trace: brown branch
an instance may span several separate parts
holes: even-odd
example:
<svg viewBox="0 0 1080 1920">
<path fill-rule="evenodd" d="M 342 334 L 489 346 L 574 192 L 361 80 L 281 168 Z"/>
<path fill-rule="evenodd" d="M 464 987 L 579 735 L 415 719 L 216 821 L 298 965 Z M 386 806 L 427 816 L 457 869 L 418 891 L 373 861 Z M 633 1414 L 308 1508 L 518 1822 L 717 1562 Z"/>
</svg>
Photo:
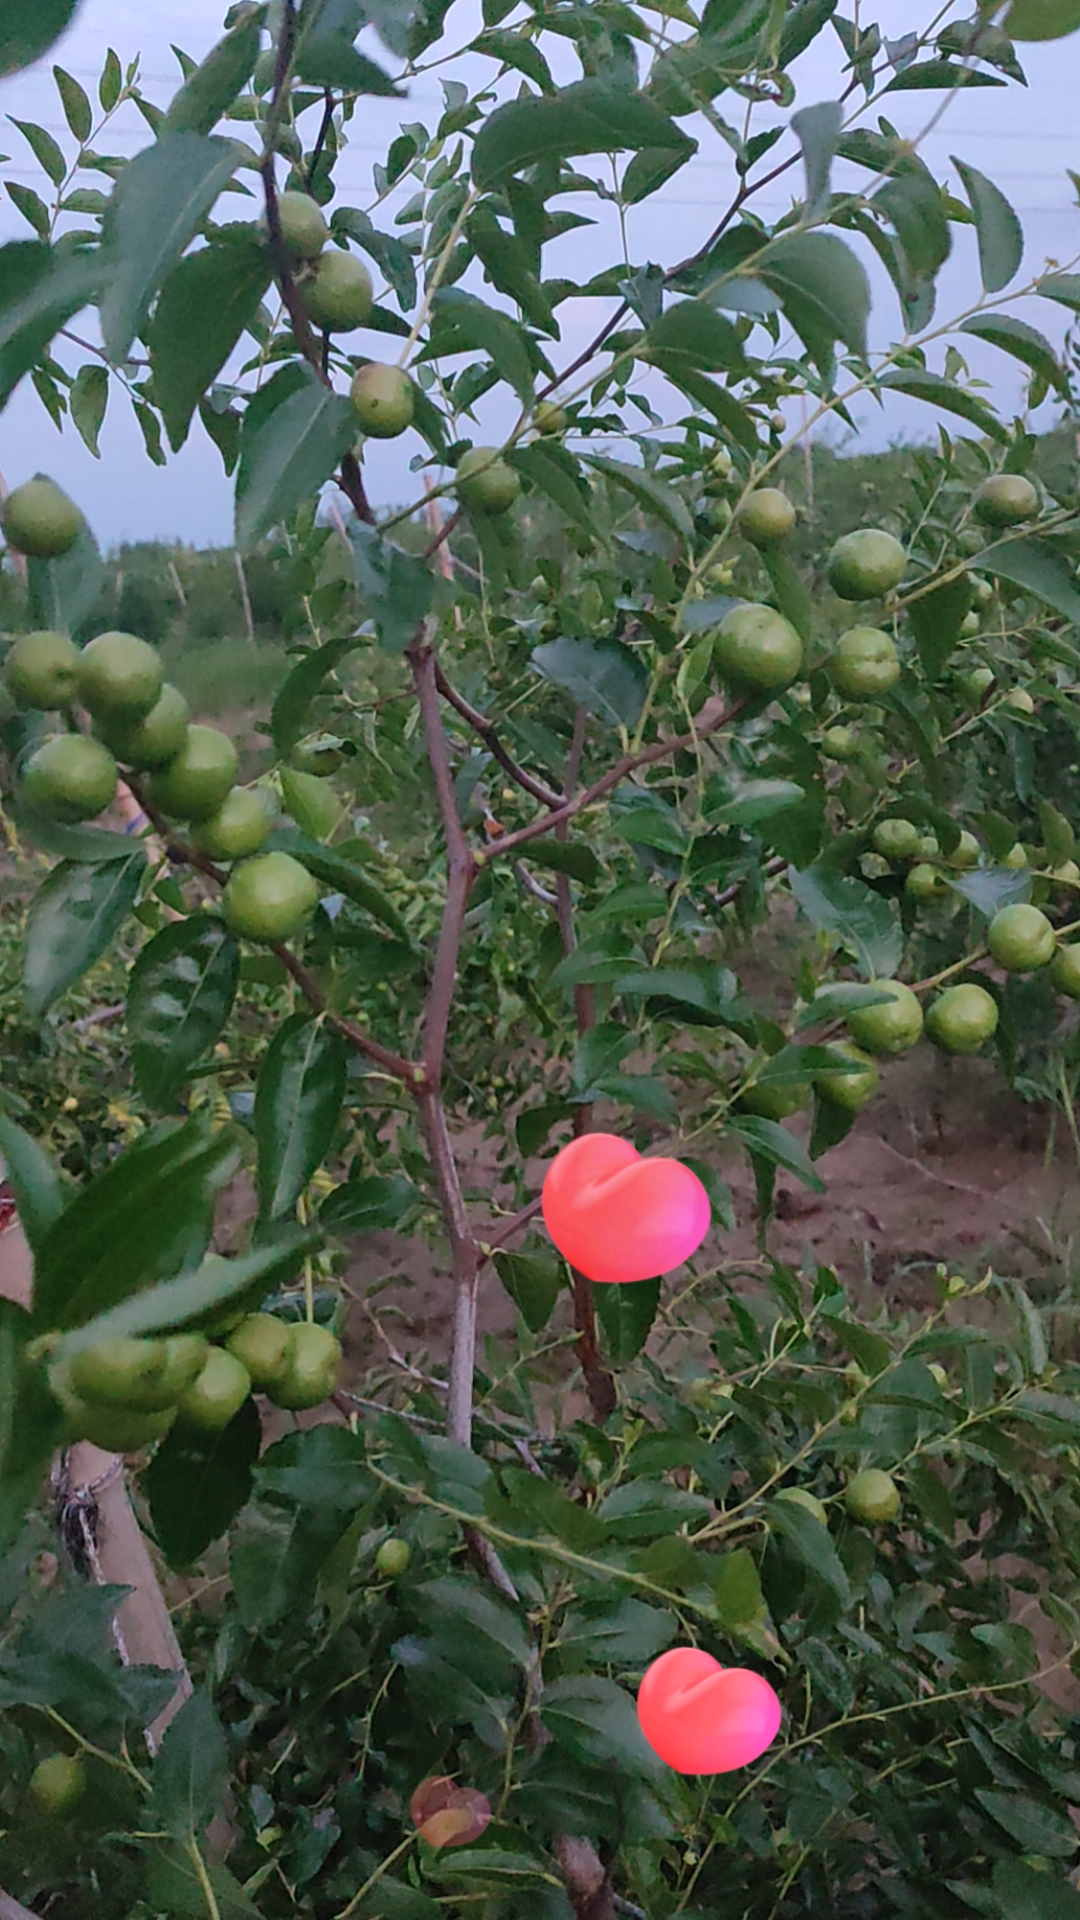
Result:
<svg viewBox="0 0 1080 1920">
<path fill-rule="evenodd" d="M 332 122 L 335 105 L 332 91 L 327 87 L 324 94 L 324 108 L 321 122 L 309 164 L 305 170 L 305 175 L 308 192 L 311 193 L 314 177 L 317 170 Z"/>
<path fill-rule="evenodd" d="M 462 517 L 462 508 L 458 507 L 444 524 L 439 520 L 432 538 L 421 552 L 420 558 L 426 560 L 432 557 L 455 529 Z M 444 570 L 445 578 L 453 577 Z M 433 500 L 430 505 L 438 505 Z"/>
<path fill-rule="evenodd" d="M 435 667 L 436 684 L 438 691 L 484 742 L 494 758 L 512 780 L 544 805 L 553 808 L 559 807 L 562 797 L 555 789 L 531 775 L 516 762 L 498 739 L 494 723 L 476 709 L 451 685 L 437 661 Z"/>
<path fill-rule="evenodd" d="M 478 858 L 483 862 L 508 853 L 536 838 L 551 832 L 608 793 L 632 772 L 681 751 L 686 751 L 736 719 L 744 710 L 746 701 L 738 701 L 690 732 L 662 740 L 643 750 L 625 755 L 604 775 L 589 787 L 580 791 L 541 819 L 491 842 Z"/>
<path fill-rule="evenodd" d="M 499 1223 L 487 1230 L 481 1229 L 478 1234 L 480 1257 L 479 1265 L 483 1265 L 523 1227 L 529 1223 L 541 1210 L 543 1200 L 538 1195 L 510 1219 Z"/>
<path fill-rule="evenodd" d="M 616 1920 L 613 1890 L 609 1875 L 603 1866 L 591 1842 L 587 1839 L 560 1834 L 555 1837 L 555 1853 L 566 1883 L 567 1893 L 577 1920 Z"/>
</svg>

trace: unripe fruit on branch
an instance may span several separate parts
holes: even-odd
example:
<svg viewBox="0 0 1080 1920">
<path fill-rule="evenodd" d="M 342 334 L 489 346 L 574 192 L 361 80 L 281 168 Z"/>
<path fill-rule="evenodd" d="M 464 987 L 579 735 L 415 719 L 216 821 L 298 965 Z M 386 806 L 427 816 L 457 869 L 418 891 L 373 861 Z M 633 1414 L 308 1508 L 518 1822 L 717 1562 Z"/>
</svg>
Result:
<svg viewBox="0 0 1080 1920">
<path fill-rule="evenodd" d="M 329 230 L 319 205 L 310 195 L 289 189 L 278 196 L 278 213 L 282 239 L 287 254 L 292 261 L 313 260 L 321 254 L 329 238 Z"/>
<path fill-rule="evenodd" d="M 877 699 L 890 690 L 900 677 L 901 669 L 894 644 L 889 636 L 879 629 L 858 627 L 842 634 L 828 663 L 830 677 L 836 690 L 848 699 Z"/>
<path fill-rule="evenodd" d="M 1027 852 L 1022 843 L 1016 842 L 1012 848 L 1005 854 L 1001 863 L 1006 868 L 1013 871 L 1020 871 L 1029 865 Z"/>
<path fill-rule="evenodd" d="M 90 737 L 67 733 L 49 738 L 34 752 L 22 769 L 22 789 L 31 805 L 48 817 L 64 822 L 72 823 L 93 818 L 109 806 L 115 797 L 118 775 L 115 761 L 104 745 Z"/>
<path fill-rule="evenodd" d="M 29 1783 L 29 1792 L 43 1813 L 55 1818 L 61 1817 L 72 1810 L 83 1797 L 86 1789 L 84 1766 L 78 1756 L 56 1753 L 41 1760 L 35 1768 Z"/>
<path fill-rule="evenodd" d="M 92 716 L 103 723 L 128 725 L 148 714 L 158 701 L 163 686 L 163 664 L 157 650 L 136 636 L 126 632 L 110 631 L 96 636 L 82 651 L 79 664 L 79 697 Z"/>
<path fill-rule="evenodd" d="M 958 677 L 959 686 L 971 705 L 976 707 L 980 705 L 995 682 L 993 670 L 986 665 L 963 671 Z"/>
<path fill-rule="evenodd" d="M 225 1343 L 228 1351 L 245 1367 L 254 1389 L 261 1392 L 271 1391 L 283 1376 L 291 1344 L 292 1327 L 271 1313 L 253 1313 L 244 1318 Z"/>
<path fill-rule="evenodd" d="M 537 432 L 543 436 L 555 436 L 564 432 L 568 423 L 568 418 L 564 408 L 559 404 L 552 402 L 542 402 L 536 407 L 533 418 L 533 424 Z"/>
<path fill-rule="evenodd" d="M 893 860 L 913 859 L 918 855 L 920 844 L 920 835 L 914 823 L 905 818 L 888 818 L 879 823 L 873 833 L 873 845 L 876 851 L 885 858 Z"/>
<path fill-rule="evenodd" d="M 313 913 L 319 897 L 318 884 L 303 865 L 285 852 L 271 852 L 246 861 L 235 869 L 222 895 L 222 912 L 226 924 L 234 934 L 253 940 L 274 942 L 290 938 L 304 928 Z"/>
<path fill-rule="evenodd" d="M 980 623 L 978 614 L 971 610 L 961 621 L 960 632 L 962 637 L 971 638 L 980 631 Z"/>
<path fill-rule="evenodd" d="M 358 370 L 351 383 L 350 396 L 362 431 L 371 438 L 394 438 L 404 432 L 412 422 L 414 411 L 414 392 L 409 376 L 400 368 L 380 362 L 369 362 Z"/>
<path fill-rule="evenodd" d="M 911 868 L 905 880 L 905 892 L 915 899 L 922 902 L 940 901 L 950 896 L 951 890 L 944 876 L 934 867 L 924 862 L 920 862 Z"/>
<path fill-rule="evenodd" d="M 715 642 L 715 656 L 720 677 L 736 691 L 779 691 L 791 684 L 801 670 L 803 658 L 802 642 L 795 627 L 775 610 L 763 605 L 744 604 L 731 609 L 720 623 Z"/>
<path fill-rule="evenodd" d="M 311 280 L 304 283 L 301 290 L 305 307 L 312 324 L 325 331 L 348 332 L 362 326 L 370 316 L 373 304 L 373 284 L 366 266 L 352 255 L 338 248 L 322 253 Z"/>
<path fill-rule="evenodd" d="M 188 737 L 189 705 L 176 687 L 165 683 L 155 704 L 143 718 L 127 725 L 98 722 L 97 730 L 118 760 L 135 770 L 151 769 L 166 765 L 181 753 Z"/>
<path fill-rule="evenodd" d="M 177 1335 L 168 1340 L 117 1336 L 76 1352 L 67 1369 L 67 1384 L 78 1397 L 91 1404 L 123 1407 L 138 1413 L 160 1412 L 175 1405 L 179 1397 L 196 1379 L 208 1355 L 208 1344 L 202 1335 Z"/>
<path fill-rule="evenodd" d="M 263 845 L 270 829 L 270 815 L 260 794 L 254 789 L 233 786 L 216 812 L 194 826 L 191 835 L 192 844 L 199 850 L 215 860 L 228 861 L 252 855 Z"/>
<path fill-rule="evenodd" d="M 846 726 L 835 726 L 826 730 L 822 737 L 821 744 L 822 752 L 828 757 L 845 763 L 855 757 L 859 747 L 858 737 L 854 730 Z"/>
<path fill-rule="evenodd" d="M 884 530 L 860 529 L 843 536 L 837 541 L 830 556 L 828 571 L 829 582 L 839 597 L 853 601 L 882 597 L 899 584 L 907 565 L 906 552 L 898 540 Z"/>
<path fill-rule="evenodd" d="M 395 1579 L 401 1576 L 407 1570 L 411 1557 L 411 1549 L 408 1542 L 396 1536 L 392 1536 L 380 1544 L 375 1557 L 376 1571 L 385 1578 Z"/>
<path fill-rule="evenodd" d="M 1014 904 L 1001 909 L 991 921 L 987 935 L 987 945 L 994 960 L 1008 972 L 1029 972 L 1047 965 L 1054 958 L 1055 936 L 1051 923 L 1039 909 L 1027 904 Z"/>
<path fill-rule="evenodd" d="M 901 1505 L 899 1490 L 891 1476 L 880 1469 L 870 1468 L 857 1473 L 847 1484 L 844 1495 L 845 1505 L 850 1515 L 857 1520 L 869 1524 L 888 1522 L 896 1518 Z"/>
<path fill-rule="evenodd" d="M 852 1008 L 847 1017 L 847 1024 L 853 1040 L 861 1047 L 874 1054 L 898 1054 L 916 1043 L 922 1031 L 923 1023 L 922 1008 L 916 996 L 906 985 L 891 979 L 876 979 L 868 983 L 874 990 L 889 997 L 876 1004 Z"/>
<path fill-rule="evenodd" d="M 233 784 L 238 768 L 238 755 L 233 742 L 218 729 L 198 724 L 189 727 L 180 752 L 168 765 L 152 774 L 146 788 L 152 805 L 171 818 L 199 822 L 207 819 L 221 807 Z"/>
<path fill-rule="evenodd" d="M 13 490 L 0 505 L 0 526 L 9 545 L 29 558 L 48 560 L 62 556 L 75 544 L 85 525 L 82 513 L 68 495 L 47 476 L 37 475 Z"/>
<path fill-rule="evenodd" d="M 957 844 L 953 851 L 945 857 L 949 866 L 955 869 L 965 870 L 977 865 L 981 850 L 977 839 L 968 830 L 962 830 Z"/>
<path fill-rule="evenodd" d="M 1004 705 L 1013 711 L 1029 716 L 1035 713 L 1035 703 L 1031 695 L 1025 689 L 1017 687 L 1009 690 L 1004 699 Z"/>
<path fill-rule="evenodd" d="M 808 1491 L 798 1487 L 782 1487 L 773 1495 L 776 1500 L 800 1507 L 811 1515 L 824 1528 L 828 1523 L 828 1516 L 826 1508 L 820 1500 Z"/>
<path fill-rule="evenodd" d="M 1055 989 L 1073 999 L 1080 999 L 1080 943 L 1068 943 L 1058 947 L 1050 964 L 1049 977 Z"/>
<path fill-rule="evenodd" d="M 121 1406 L 104 1405 L 86 1406 L 73 1418 L 72 1438 L 85 1439 L 105 1451 L 118 1454 L 136 1453 L 164 1437 L 176 1418 L 176 1408 L 172 1406 L 157 1412 L 147 1412 Z"/>
<path fill-rule="evenodd" d="M 876 1095 L 879 1083 L 879 1071 L 873 1059 L 858 1048 L 842 1042 L 832 1046 L 832 1051 L 839 1061 L 851 1062 L 850 1069 L 838 1065 L 831 1069 L 823 1068 L 815 1072 L 813 1079 L 819 1096 L 849 1112 L 857 1113 Z"/>
<path fill-rule="evenodd" d="M 454 484 L 458 499 L 471 513 L 498 514 L 510 509 L 520 492 L 520 478 L 516 470 L 505 461 L 496 448 L 477 446 L 467 450 L 458 462 Z"/>
<path fill-rule="evenodd" d="M 272 1389 L 271 1396 L 277 1406 L 292 1410 L 310 1409 L 323 1403 L 336 1388 L 342 1359 L 340 1342 L 329 1329 L 311 1323 L 297 1323 L 290 1330 L 290 1344 L 282 1374 Z"/>
<path fill-rule="evenodd" d="M 71 706 L 78 694 L 79 651 L 67 635 L 51 631 L 37 631 L 19 637 L 7 654 L 4 671 L 9 690 L 19 706 L 39 711 L 64 710 Z"/>
<path fill-rule="evenodd" d="M 802 1080 L 778 1080 L 760 1081 L 745 1089 L 740 1096 L 740 1105 L 750 1113 L 778 1122 L 793 1115 L 806 1105 L 810 1096 L 809 1082 Z"/>
<path fill-rule="evenodd" d="M 1039 510 L 1039 495 L 1034 485 L 1023 476 L 1014 474 L 999 474 L 988 479 L 977 491 L 973 500 L 974 515 L 984 524 L 994 527 L 1007 527 L 1035 517 Z"/>
<path fill-rule="evenodd" d="M 796 511 L 788 497 L 778 488 L 768 487 L 753 490 L 747 495 L 738 513 L 739 528 L 754 545 L 765 546 L 778 542 L 790 533 L 796 522 Z"/>
<path fill-rule="evenodd" d="M 926 1017 L 926 1030 L 931 1041 L 945 1052 L 962 1055 L 973 1053 L 996 1032 L 999 1015 L 997 1003 L 985 989 L 974 983 L 962 983 L 945 990 L 932 1005 Z"/>
<path fill-rule="evenodd" d="M 179 1400 L 177 1412 L 178 1421 L 183 1425 L 197 1430 L 215 1432 L 221 1431 L 229 1424 L 251 1391 L 251 1379 L 242 1363 L 230 1352 L 220 1347 L 211 1347 L 201 1372 Z"/>
</svg>

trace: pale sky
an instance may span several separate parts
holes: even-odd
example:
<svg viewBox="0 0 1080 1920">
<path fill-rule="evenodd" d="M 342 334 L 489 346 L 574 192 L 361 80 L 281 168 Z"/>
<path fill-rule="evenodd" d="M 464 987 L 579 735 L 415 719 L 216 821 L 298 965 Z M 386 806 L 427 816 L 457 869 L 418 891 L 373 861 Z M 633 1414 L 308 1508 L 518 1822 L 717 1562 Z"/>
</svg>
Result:
<svg viewBox="0 0 1080 1920">
<path fill-rule="evenodd" d="M 185 449 L 162 470 L 149 465 L 124 394 L 113 392 L 96 462 L 70 427 L 59 435 L 26 380 L 0 418 L 0 468 L 10 486 L 40 467 L 60 478 L 84 506 L 103 545 L 142 538 L 178 538 L 199 544 L 226 543 L 231 539 L 231 485 L 198 422 Z M 956 153 L 996 181 L 1020 213 L 1027 240 L 1021 283 L 1050 259 L 1066 266 L 1080 253 L 1080 213 L 1066 167 L 1078 160 L 1071 128 L 1080 78 L 1080 32 L 1068 40 L 1018 49 L 1030 86 L 972 90 L 956 99 L 919 149 L 937 174 L 958 188 L 948 157 Z M 226 0 L 159 0 L 152 9 L 129 0 L 83 0 L 75 26 L 37 68 L 0 84 L 0 112 L 43 124 L 68 148 L 70 144 L 51 74 L 54 59 L 78 77 L 92 98 L 108 45 L 125 64 L 139 52 L 148 97 L 167 103 L 179 72 L 170 42 L 199 59 L 219 36 Z M 654 199 L 627 214 L 630 257 L 668 264 L 697 247 L 731 197 L 735 178 L 730 150 L 702 123 L 683 122 L 702 140 L 699 155 Z M 366 207 L 372 200 L 371 170 L 402 120 L 434 127 L 441 111 L 440 77 L 490 77 L 494 63 L 472 61 L 418 76 L 402 102 L 366 97 L 353 121 L 351 144 L 337 170 L 337 203 Z M 896 395 L 884 410 L 869 402 L 859 412 L 860 446 L 880 447 L 897 437 L 931 437 L 939 415 Z M 545 275 L 586 278 L 616 252 L 615 216 L 609 208 L 610 233 L 584 227 L 545 250 Z M 367 473 L 375 503 L 404 503 L 420 490 L 407 465 L 424 444 L 411 434 L 376 449 Z M 793 70 L 800 106 L 836 98 L 841 88 L 839 43 L 828 28 Z M 970 302 L 978 287 L 974 231 L 954 229 L 954 252 L 941 278 L 936 320 L 944 320 Z M 966 341 L 965 354 L 1003 408 L 1017 406 L 1023 385 L 1011 362 L 992 348 Z M 600 302 L 576 302 L 559 308 L 564 340 L 549 349 L 556 366 L 567 363 L 611 310 Z M 880 350 L 902 332 L 895 295 L 871 258 L 874 301 L 870 342 Z M 912 92 L 884 102 L 894 126 L 907 135 L 921 133 L 941 102 L 940 94 Z M 133 153 L 151 137 L 135 108 L 125 108 L 98 144 L 107 153 Z M 4 125 L 0 145 L 11 158 L 2 175 L 40 187 L 40 175 L 18 129 Z M 464 44 L 479 27 L 479 0 L 455 0 L 440 53 Z M 871 12 L 886 37 L 898 38 L 914 24 L 910 0 L 879 0 Z M 1066 315 L 1047 301 L 1018 301 L 1013 310 L 1060 341 Z M 496 439 L 512 418 L 509 404 L 490 398 L 482 415 L 484 437 Z M 576 78 L 580 69 L 566 46 L 548 37 L 544 50 L 560 79 Z M 0 202 L 0 240 L 29 236 L 29 227 L 6 198 Z M 387 338 L 360 332 L 349 338 L 356 350 L 387 358 Z M 772 217 L 787 206 L 779 183 L 753 204 Z M 834 185 L 866 178 L 838 166 Z M 579 209 L 595 218 L 598 203 L 583 199 Z M 74 371 L 82 356 L 73 348 L 64 358 Z M 486 291 L 475 269 L 465 284 Z M 1038 419 L 1048 425 L 1054 416 L 1049 404 Z M 393 231 L 386 207 L 377 222 Z M 83 176 L 85 184 L 107 185 L 99 176 Z M 782 142 L 765 166 L 788 152 Z M 233 201 L 239 218 L 249 203 Z M 763 111 L 754 128 L 770 124 Z"/>
</svg>

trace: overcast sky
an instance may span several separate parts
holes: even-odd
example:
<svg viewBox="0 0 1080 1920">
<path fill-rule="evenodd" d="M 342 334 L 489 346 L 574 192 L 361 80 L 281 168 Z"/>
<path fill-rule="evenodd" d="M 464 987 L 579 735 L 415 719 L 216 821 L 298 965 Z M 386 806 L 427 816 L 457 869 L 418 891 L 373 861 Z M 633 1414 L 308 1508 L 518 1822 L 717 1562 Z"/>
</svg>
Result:
<svg viewBox="0 0 1080 1920">
<path fill-rule="evenodd" d="M 27 380 L 0 418 L 0 468 L 10 486 L 39 467 L 61 477 L 87 511 L 102 544 L 153 537 L 222 544 L 231 538 L 231 486 L 200 426 L 165 470 L 149 466 L 125 396 L 114 391 L 101 440 L 102 460 L 94 461 L 72 429 L 57 433 Z M 1071 131 L 1080 79 L 1079 33 L 1069 40 L 1019 49 L 1030 86 L 972 90 L 956 99 L 920 148 L 940 179 L 955 153 L 995 179 L 1020 213 L 1027 238 L 1022 280 L 1050 259 L 1065 265 L 1080 252 L 1080 213 L 1066 167 L 1077 158 Z M 0 86 L 0 112 L 41 123 L 70 146 L 51 73 L 53 58 L 77 76 L 92 96 L 109 45 L 125 63 L 139 53 L 148 97 L 166 102 L 179 75 L 170 42 L 199 59 L 219 36 L 226 0 L 158 0 L 152 8 L 126 0 L 84 0 L 75 25 L 47 61 Z M 732 194 L 732 154 L 707 128 L 698 125 L 702 151 L 657 197 L 628 215 L 631 259 L 668 264 L 697 246 Z M 404 101 L 365 98 L 354 120 L 351 144 L 338 169 L 338 202 L 363 207 L 372 199 L 371 172 L 401 120 L 435 125 L 442 107 L 441 76 L 491 77 L 492 62 L 474 62 L 419 75 Z M 896 396 L 884 412 L 870 402 L 859 412 L 860 445 L 881 447 L 894 437 L 929 437 L 937 419 L 930 410 Z M 369 470 L 369 490 L 377 503 L 406 501 L 419 489 L 407 463 L 422 444 L 411 434 L 377 449 Z M 545 274 L 586 279 L 613 251 L 617 240 L 585 227 L 545 250 Z M 840 45 L 828 29 L 795 68 L 800 106 L 838 97 Z M 971 301 L 978 287 L 974 233 L 955 229 L 954 253 L 942 276 L 937 318 L 944 319 Z M 975 342 L 968 358 L 1005 408 L 1018 404 L 1022 384 L 1004 356 Z M 551 349 L 555 365 L 566 363 L 608 312 L 596 301 L 561 307 L 563 342 Z M 875 298 L 871 344 L 882 349 L 902 331 L 896 301 L 875 262 L 871 264 Z M 905 135 L 922 132 L 942 97 L 919 92 L 893 96 L 888 116 Z M 107 153 L 134 153 L 150 136 L 136 109 L 125 108 L 98 144 Z M 881 0 L 862 14 L 877 19 L 886 37 L 899 38 L 929 11 L 904 0 Z M 18 129 L 5 126 L 1 149 L 11 157 L 2 176 L 40 186 L 40 175 Z M 443 52 L 464 44 L 479 26 L 479 0 L 456 0 L 448 16 Z M 1064 316 L 1048 302 L 1026 301 L 1015 310 L 1060 340 Z M 29 236 L 29 229 L 9 201 L 0 201 L 0 240 Z M 754 203 L 766 215 L 777 215 L 788 205 L 779 182 Z M 568 49 L 556 44 L 550 63 L 562 80 L 580 72 Z M 352 335 L 358 350 L 386 356 L 386 336 Z M 493 401 L 484 428 L 494 438 L 511 416 Z M 835 184 L 866 177 L 838 167 Z M 587 199 L 579 209 L 595 217 L 597 202 Z M 1039 418 L 1049 424 L 1054 412 L 1048 405 Z"/>
</svg>

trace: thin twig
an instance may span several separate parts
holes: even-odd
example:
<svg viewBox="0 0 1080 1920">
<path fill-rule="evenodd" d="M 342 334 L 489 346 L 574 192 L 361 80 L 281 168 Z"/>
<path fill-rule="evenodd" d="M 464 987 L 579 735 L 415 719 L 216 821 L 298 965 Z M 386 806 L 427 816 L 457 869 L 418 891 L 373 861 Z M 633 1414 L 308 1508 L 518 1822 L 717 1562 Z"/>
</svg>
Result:
<svg viewBox="0 0 1080 1920">
<path fill-rule="evenodd" d="M 305 174 L 308 192 L 312 193 L 313 183 L 332 122 L 335 106 L 334 95 L 328 87 L 324 95 L 324 108 L 322 118 L 309 164 L 306 169 Z"/>
<path fill-rule="evenodd" d="M 484 742 L 490 752 L 510 778 L 525 791 L 545 805 L 552 808 L 558 807 L 563 797 L 554 789 L 530 774 L 515 761 L 499 740 L 493 722 L 473 707 L 449 682 L 443 670 L 436 661 L 435 672 L 438 691 Z"/>
</svg>

